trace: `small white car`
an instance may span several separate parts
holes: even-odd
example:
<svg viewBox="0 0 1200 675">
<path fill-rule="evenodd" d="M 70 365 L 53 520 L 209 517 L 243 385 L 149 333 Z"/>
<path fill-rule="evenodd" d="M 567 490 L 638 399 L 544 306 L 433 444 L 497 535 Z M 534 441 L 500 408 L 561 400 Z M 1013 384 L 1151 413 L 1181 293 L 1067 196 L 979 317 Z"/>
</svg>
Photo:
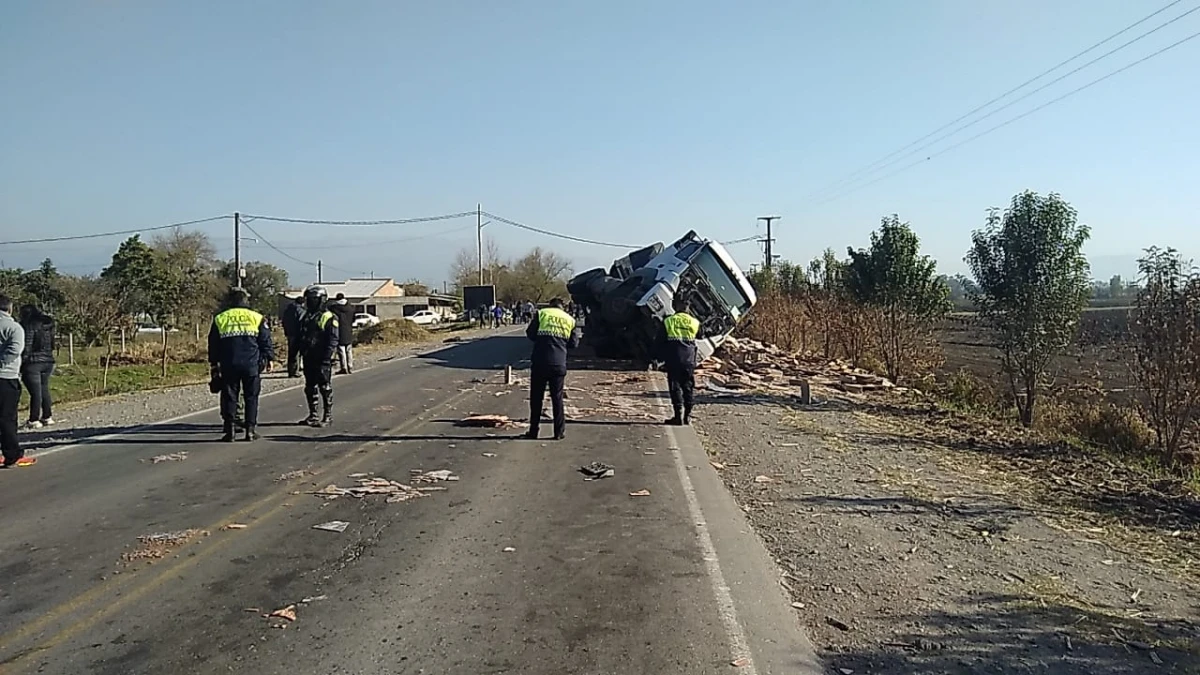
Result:
<svg viewBox="0 0 1200 675">
<path fill-rule="evenodd" d="M 418 325 L 435 325 L 439 324 L 441 320 L 441 316 L 437 313 L 431 310 L 421 310 L 411 315 L 404 318 Z"/>
<path fill-rule="evenodd" d="M 356 313 L 352 323 L 353 328 L 362 328 L 364 327 L 377 325 L 382 321 L 377 317 L 367 313 Z"/>
</svg>

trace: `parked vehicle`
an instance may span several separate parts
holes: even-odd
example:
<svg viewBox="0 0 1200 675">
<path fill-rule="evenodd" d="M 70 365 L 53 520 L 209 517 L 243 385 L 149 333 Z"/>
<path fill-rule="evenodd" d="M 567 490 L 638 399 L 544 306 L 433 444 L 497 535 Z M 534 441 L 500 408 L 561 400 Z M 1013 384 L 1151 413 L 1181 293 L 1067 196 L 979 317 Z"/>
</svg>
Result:
<svg viewBox="0 0 1200 675">
<path fill-rule="evenodd" d="M 421 310 L 411 315 L 404 318 L 418 325 L 438 325 L 441 321 L 441 317 L 438 313 L 431 310 Z"/>
<path fill-rule="evenodd" d="M 364 327 L 377 325 L 382 321 L 377 317 L 367 313 L 356 313 L 352 325 L 355 328 L 362 328 Z"/>
<path fill-rule="evenodd" d="M 588 309 L 584 330 L 584 343 L 592 345 L 600 358 L 625 358 L 645 362 L 653 361 L 653 348 L 664 318 L 672 313 L 672 299 L 680 295 L 688 301 L 690 312 L 701 324 L 701 339 L 696 341 L 699 360 L 710 357 L 756 302 L 756 295 L 748 280 L 721 244 L 690 232 L 668 246 L 656 243 L 615 261 L 610 270 L 594 269 L 576 276 L 568 282 L 568 290 L 577 306 Z"/>
</svg>

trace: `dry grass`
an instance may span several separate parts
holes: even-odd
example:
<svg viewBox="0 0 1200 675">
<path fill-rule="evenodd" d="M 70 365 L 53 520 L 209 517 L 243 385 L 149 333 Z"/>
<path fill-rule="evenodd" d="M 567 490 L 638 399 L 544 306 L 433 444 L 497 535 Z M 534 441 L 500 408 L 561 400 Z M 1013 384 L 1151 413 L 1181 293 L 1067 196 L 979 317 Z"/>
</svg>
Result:
<svg viewBox="0 0 1200 675">
<path fill-rule="evenodd" d="M 387 319 L 374 326 L 363 327 L 356 337 L 357 343 L 361 345 L 384 345 L 403 344 L 420 341 L 430 338 L 430 333 L 423 328 L 412 322 L 405 319 Z"/>
</svg>

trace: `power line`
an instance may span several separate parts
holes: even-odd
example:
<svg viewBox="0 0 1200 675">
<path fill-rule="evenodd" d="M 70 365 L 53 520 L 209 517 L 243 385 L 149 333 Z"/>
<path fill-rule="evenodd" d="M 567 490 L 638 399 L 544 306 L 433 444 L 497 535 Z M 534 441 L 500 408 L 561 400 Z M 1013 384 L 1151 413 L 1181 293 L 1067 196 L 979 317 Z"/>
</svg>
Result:
<svg viewBox="0 0 1200 675">
<path fill-rule="evenodd" d="M 641 246 L 592 240 L 554 232 L 534 227 L 515 221 L 509 220 L 491 213 L 480 211 L 481 214 L 495 221 L 529 231 L 552 237 L 576 242 L 608 247 L 628 249 L 634 249 L 641 248 Z M 472 211 L 472 216 L 476 213 Z"/>
<path fill-rule="evenodd" d="M 377 246 L 411 242 L 464 231 L 475 228 L 474 223 L 464 227 L 454 228 L 447 230 L 429 233 L 423 235 L 383 241 L 366 241 L 353 244 L 335 245 L 289 246 L 286 248 L 291 251 L 302 250 L 324 250 L 359 249 Z"/>
<path fill-rule="evenodd" d="M 836 192 L 865 175 L 887 167 L 946 138 L 966 129 L 1070 76 L 1199 10 L 1200 6 L 1194 8 L 1121 45 L 987 114 L 920 147 L 909 149 L 953 126 L 1064 66 L 1089 53 L 1178 4 L 1184 0 L 1174 0 L 1165 6 L 1026 81 L 893 152 L 812 193 L 808 198 L 817 198 L 824 194 Z"/>
<path fill-rule="evenodd" d="M 115 236 L 137 234 L 144 232 L 150 232 L 206 223 L 229 218 L 229 214 L 207 218 L 170 224 L 166 225 L 126 230 L 106 232 L 82 235 L 76 235 L 22 240 L 0 241 L 0 245 L 12 245 L 38 243 L 48 243 L 101 238 Z"/>
<path fill-rule="evenodd" d="M 306 265 L 315 267 L 317 263 L 300 259 L 290 254 L 276 246 L 252 227 L 243 223 L 243 226 L 265 245 L 286 258 L 295 262 Z"/>
<path fill-rule="evenodd" d="M 371 226 L 407 224 L 442 221 L 476 215 L 476 211 L 470 211 L 425 217 L 385 220 L 318 220 L 276 217 L 259 215 L 245 215 L 243 222 L 258 220 L 285 223 L 339 226 Z"/>
<path fill-rule="evenodd" d="M 722 246 L 728 246 L 755 241 L 761 241 L 761 237 L 758 235 L 754 235 L 742 238 L 728 241 L 720 242 Z"/>
<path fill-rule="evenodd" d="M 994 132 L 1029 116 L 1136 66 L 1184 44 L 1200 36 L 1199 31 L 1122 67 L 1021 114 L 947 147 L 933 154 L 906 165 L 895 171 L 883 175 L 871 181 L 817 202 L 811 206 L 818 206 L 841 198 L 899 174 Z"/>
</svg>

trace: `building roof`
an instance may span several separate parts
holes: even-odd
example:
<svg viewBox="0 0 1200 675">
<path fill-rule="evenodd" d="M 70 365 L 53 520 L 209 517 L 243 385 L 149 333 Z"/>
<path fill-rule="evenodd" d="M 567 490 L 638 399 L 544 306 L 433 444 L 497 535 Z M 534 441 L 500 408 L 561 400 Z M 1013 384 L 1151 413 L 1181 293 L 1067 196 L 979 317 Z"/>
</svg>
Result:
<svg viewBox="0 0 1200 675">
<path fill-rule="evenodd" d="M 324 282 L 319 284 L 325 288 L 330 298 L 336 297 L 337 293 L 342 293 L 348 298 L 371 298 L 392 280 L 388 278 L 377 279 L 352 279 L 342 282 Z M 303 293 L 303 289 L 295 289 L 286 294 L 291 295 L 299 295 Z"/>
</svg>

